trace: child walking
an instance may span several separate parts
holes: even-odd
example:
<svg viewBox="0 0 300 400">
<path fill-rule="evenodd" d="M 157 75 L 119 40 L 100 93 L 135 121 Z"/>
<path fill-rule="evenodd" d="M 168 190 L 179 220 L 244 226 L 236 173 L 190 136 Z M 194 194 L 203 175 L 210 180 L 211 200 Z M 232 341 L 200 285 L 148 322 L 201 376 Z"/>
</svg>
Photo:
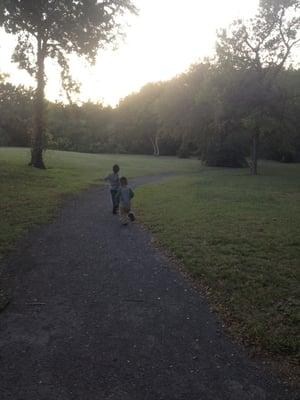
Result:
<svg viewBox="0 0 300 400">
<path fill-rule="evenodd" d="M 120 180 L 120 187 L 117 194 L 117 198 L 119 199 L 120 205 L 119 210 L 120 208 L 120 218 L 122 225 L 127 225 L 129 220 L 133 222 L 135 219 L 134 213 L 131 210 L 131 200 L 134 196 L 134 193 L 132 189 L 128 185 L 128 181 L 126 177 L 121 177 Z"/>
<path fill-rule="evenodd" d="M 119 204 L 119 200 L 117 195 L 120 187 L 120 181 L 119 176 L 118 174 L 120 170 L 119 165 L 115 164 L 112 169 L 113 169 L 113 173 L 109 174 L 104 180 L 110 184 L 110 190 L 113 208 L 112 213 L 116 215 L 117 213 L 118 215 Z"/>
</svg>

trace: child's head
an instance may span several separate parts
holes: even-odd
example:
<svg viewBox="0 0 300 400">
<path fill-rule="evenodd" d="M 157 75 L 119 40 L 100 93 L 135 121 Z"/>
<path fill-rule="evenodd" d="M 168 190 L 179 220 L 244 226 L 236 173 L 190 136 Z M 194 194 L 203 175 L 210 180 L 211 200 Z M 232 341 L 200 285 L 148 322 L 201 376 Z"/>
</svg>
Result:
<svg viewBox="0 0 300 400">
<path fill-rule="evenodd" d="M 127 186 L 128 182 L 127 178 L 125 177 L 121 177 L 120 179 L 120 183 L 122 187 Z"/>
<path fill-rule="evenodd" d="M 119 166 L 120 165 L 115 164 L 113 167 L 113 171 L 114 173 L 118 173 L 120 169 Z"/>
</svg>

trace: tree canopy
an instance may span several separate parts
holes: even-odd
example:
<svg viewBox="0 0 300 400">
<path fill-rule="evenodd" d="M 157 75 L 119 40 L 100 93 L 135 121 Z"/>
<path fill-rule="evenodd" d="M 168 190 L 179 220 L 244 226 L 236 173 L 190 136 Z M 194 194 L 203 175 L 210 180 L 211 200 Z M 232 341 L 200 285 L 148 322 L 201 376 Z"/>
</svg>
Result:
<svg viewBox="0 0 300 400">
<path fill-rule="evenodd" d="M 244 106 L 244 120 L 252 125 L 252 132 L 251 169 L 253 174 L 257 173 L 258 146 L 262 134 L 261 128 L 264 124 L 263 120 L 268 119 L 269 107 L 272 98 L 281 101 L 277 86 L 278 76 L 283 70 L 292 53 L 293 48 L 300 42 L 300 0 L 260 0 L 258 12 L 255 17 L 246 22 L 238 20 L 233 23 L 229 30 L 223 29 L 219 34 L 216 48 L 218 65 L 222 68 L 240 71 L 243 75 L 239 90 L 247 96 L 243 99 Z"/>
</svg>

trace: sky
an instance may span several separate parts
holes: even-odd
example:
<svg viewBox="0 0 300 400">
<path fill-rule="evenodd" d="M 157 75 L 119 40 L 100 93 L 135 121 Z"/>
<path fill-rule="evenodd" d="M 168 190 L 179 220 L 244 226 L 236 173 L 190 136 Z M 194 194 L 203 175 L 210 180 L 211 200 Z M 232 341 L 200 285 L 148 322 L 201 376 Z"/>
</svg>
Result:
<svg viewBox="0 0 300 400">
<path fill-rule="evenodd" d="M 96 64 L 91 67 L 85 61 L 74 58 L 71 62 L 71 69 L 73 77 L 81 83 L 81 92 L 77 99 L 79 101 L 97 101 L 114 106 L 120 99 L 133 92 L 138 91 L 145 83 L 169 79 L 184 71 L 192 64 L 200 60 L 204 57 L 213 55 L 217 29 L 226 27 L 236 18 L 246 19 L 254 15 L 260 0 L 134 0 L 139 10 L 139 16 L 125 16 L 122 21 L 125 25 L 126 39 L 119 44 L 117 51 L 111 48 L 99 51 Z M 10 79 L 13 83 L 36 86 L 34 82 L 25 71 L 20 71 L 15 64 L 11 64 L 11 56 L 15 43 L 15 38 L 0 30 L 0 72 L 6 72 L 10 74 Z M 46 61 L 47 78 L 46 97 L 53 101 L 60 100 L 64 98 L 56 65 L 53 61 Z"/>
</svg>

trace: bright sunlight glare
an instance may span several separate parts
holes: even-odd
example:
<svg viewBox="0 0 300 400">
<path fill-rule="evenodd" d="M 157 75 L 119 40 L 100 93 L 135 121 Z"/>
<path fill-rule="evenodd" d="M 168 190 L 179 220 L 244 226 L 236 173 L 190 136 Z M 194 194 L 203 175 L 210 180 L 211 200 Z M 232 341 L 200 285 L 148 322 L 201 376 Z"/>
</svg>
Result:
<svg viewBox="0 0 300 400">
<path fill-rule="evenodd" d="M 81 83 L 81 92 L 76 100 L 102 102 L 115 106 L 119 100 L 130 93 L 139 90 L 145 83 L 169 79 L 185 70 L 192 64 L 207 56 L 213 55 L 217 29 L 228 26 L 235 18 L 248 18 L 254 15 L 258 5 L 258 0 L 243 1 L 239 0 L 213 0 L 209 1 L 195 0 L 136 0 L 135 3 L 139 9 L 139 16 L 125 16 L 127 25 L 125 41 L 120 43 L 117 51 L 111 48 L 99 52 L 95 66 L 90 66 L 85 62 L 76 58 L 72 59 L 71 66 L 73 77 Z M 0 46 L 1 72 L 6 72 L 10 74 L 10 80 L 14 83 L 34 86 L 34 82 L 25 71 L 21 71 L 10 61 L 13 48 L 16 42 L 14 37 L 8 35 L 1 31 L 0 36 Z M 64 95 L 61 89 L 59 75 L 55 63 L 47 61 L 47 84 L 46 93 L 48 100 L 64 100 Z"/>
</svg>

